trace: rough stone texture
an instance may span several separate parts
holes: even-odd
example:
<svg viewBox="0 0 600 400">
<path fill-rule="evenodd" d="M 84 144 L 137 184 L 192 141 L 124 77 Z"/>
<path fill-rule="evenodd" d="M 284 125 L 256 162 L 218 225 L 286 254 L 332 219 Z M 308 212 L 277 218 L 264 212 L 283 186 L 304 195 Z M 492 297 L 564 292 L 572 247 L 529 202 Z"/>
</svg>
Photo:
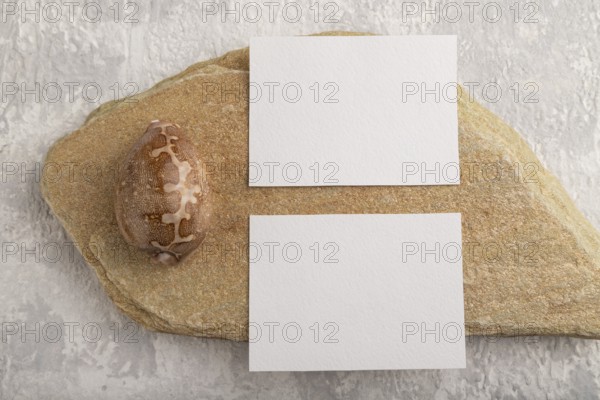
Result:
<svg viewBox="0 0 600 400">
<path fill-rule="evenodd" d="M 506 2 L 501 22 L 487 23 L 481 19 L 481 6 L 470 23 L 465 10 L 459 23 L 421 21 L 420 14 L 402 21 L 401 2 L 389 0 L 375 2 L 338 0 L 340 23 L 313 22 L 306 2 L 300 2 L 307 16 L 297 23 L 287 23 L 278 14 L 274 20 L 234 22 L 230 16 L 223 24 L 219 15 L 202 20 L 200 1 L 139 2 L 138 24 L 115 23 L 105 17 L 101 23 L 87 23 L 77 16 L 74 22 L 46 23 L 20 22 L 17 16 L 0 23 L 0 76 L 3 82 L 41 82 L 95 82 L 104 89 L 100 103 L 84 100 L 79 89 L 71 102 L 65 93 L 57 103 L 13 96 L 0 103 L 0 157 L 5 161 L 25 164 L 31 169 L 45 158 L 48 148 L 59 138 L 81 126 L 88 114 L 100 104 L 113 98 L 110 85 L 134 82 L 142 91 L 192 64 L 247 45 L 251 35 L 298 35 L 330 30 L 360 30 L 392 35 L 419 34 L 459 34 L 459 82 L 496 82 L 505 90 L 501 99 L 493 103 L 483 98 L 481 90 L 475 90 L 475 97 L 521 133 L 543 164 L 558 177 L 573 200 L 595 227 L 600 229 L 600 128 L 599 121 L 600 5 L 597 1 L 539 3 L 538 23 L 514 23 Z M 6 258 L 0 270 L 0 300 L 3 320 L 26 324 L 31 329 L 35 324 L 79 322 L 71 341 L 65 332 L 57 343 L 15 336 L 0 344 L 0 397 L 19 399 L 44 398 L 116 399 L 211 398 L 234 399 L 368 399 L 431 398 L 435 400 L 477 398 L 528 399 L 600 398 L 600 341 L 556 336 L 503 338 L 470 336 L 467 341 L 467 370 L 298 373 L 248 373 L 248 344 L 152 332 L 139 326 L 127 343 L 122 332 L 131 321 L 112 304 L 92 270 L 77 251 L 71 252 L 70 239 L 39 193 L 39 181 L 32 175 L 1 176 L 0 205 L 0 240 L 32 246 L 58 245 L 64 252 L 58 260 L 30 255 L 23 261 L 20 253 Z M 507 88 L 516 83 L 536 82 L 539 87 L 536 104 L 515 100 Z M 96 343 L 82 337 L 82 327 L 89 322 L 98 323 L 104 335 Z M 112 336 L 114 326 L 122 328 L 119 341 Z"/>
<path fill-rule="evenodd" d="M 137 321 L 150 328 L 173 333 L 238 340 L 247 340 L 248 310 L 248 262 L 245 245 L 248 241 L 248 215 L 255 214 L 396 213 L 461 212 L 463 217 L 463 257 L 466 325 L 469 333 L 489 335 L 568 335 L 600 338 L 600 320 L 597 316 L 600 302 L 600 235 L 575 207 L 558 181 L 546 171 L 520 136 L 506 124 L 463 94 L 459 103 L 459 137 L 462 177 L 460 186 L 386 187 L 253 188 L 247 186 L 248 104 L 241 91 L 248 87 L 248 49 L 230 52 L 219 59 L 198 64 L 136 97 L 132 104 L 110 103 L 93 113 L 79 130 L 56 143 L 48 153 L 47 163 L 55 165 L 84 165 L 92 159 L 96 169 L 105 172 L 89 179 L 76 168 L 72 182 L 54 178 L 49 167 L 42 181 L 42 194 L 78 244 L 117 306 Z M 118 164 L 149 121 L 160 118 L 178 122 L 196 145 L 209 170 L 208 181 L 213 191 L 213 215 L 206 239 L 199 250 L 175 268 L 150 267 L 148 256 L 126 246 L 118 231 L 113 210 L 115 180 L 110 168 Z M 237 95 L 221 96 L 220 90 L 237 88 Z"/>
</svg>

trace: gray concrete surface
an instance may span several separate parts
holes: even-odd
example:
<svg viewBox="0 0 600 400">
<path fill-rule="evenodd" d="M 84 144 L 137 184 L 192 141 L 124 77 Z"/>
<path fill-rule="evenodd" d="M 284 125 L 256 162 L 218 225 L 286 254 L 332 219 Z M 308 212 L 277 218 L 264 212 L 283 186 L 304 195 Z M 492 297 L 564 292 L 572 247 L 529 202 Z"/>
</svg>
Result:
<svg viewBox="0 0 600 400">
<path fill-rule="evenodd" d="M 476 2 L 472 4 L 427 2 L 428 9 L 438 5 L 440 20 L 424 12 L 421 2 L 335 0 L 312 6 L 300 1 L 286 7 L 275 0 L 271 16 L 267 5 L 260 3 L 262 16 L 257 19 L 255 6 L 239 3 L 240 17 L 223 13 L 225 6 L 187 0 L 120 3 L 118 15 L 110 2 L 39 7 L 39 13 L 23 15 L 24 7 L 35 10 L 35 2 L 0 2 L 0 80 L 3 86 L 0 107 L 0 158 L 2 162 L 0 209 L 2 260 L 0 267 L 0 313 L 3 335 L 0 344 L 0 399 L 78 398 L 83 399 L 165 398 L 226 399 L 372 399 L 417 398 L 452 399 L 475 398 L 530 399 L 599 398 L 600 349 L 598 341 L 559 337 L 486 339 L 474 337 L 467 342 L 467 370 L 303 373 L 247 373 L 248 344 L 208 340 L 148 332 L 134 324 L 116 310 L 41 198 L 35 173 L 22 173 L 36 169 L 54 140 L 77 128 L 92 109 L 114 97 L 116 87 L 122 94 L 140 91 L 198 61 L 247 45 L 252 35 L 295 35 L 330 30 L 368 31 L 389 35 L 454 33 L 459 35 L 459 81 L 480 83 L 474 96 L 521 132 L 545 165 L 557 175 L 584 214 L 600 229 L 600 39 L 600 3 L 593 1 Z M 501 99 L 495 101 L 494 87 L 503 88 Z M 303 12 L 299 21 L 294 21 L 297 9 Z M 96 89 L 100 88 L 103 95 L 96 99 Z M 101 20 L 92 23 L 101 9 Z M 503 15 L 495 22 L 499 8 Z"/>
</svg>

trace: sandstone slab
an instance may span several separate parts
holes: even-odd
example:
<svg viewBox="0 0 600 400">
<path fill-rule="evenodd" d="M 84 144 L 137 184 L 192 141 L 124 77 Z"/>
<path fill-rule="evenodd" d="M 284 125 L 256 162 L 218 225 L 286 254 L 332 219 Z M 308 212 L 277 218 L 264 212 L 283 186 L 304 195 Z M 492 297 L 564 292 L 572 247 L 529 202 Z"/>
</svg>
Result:
<svg viewBox="0 0 600 400">
<path fill-rule="evenodd" d="M 394 213 L 462 212 L 463 218 L 463 244 L 465 319 L 469 334 L 500 335 L 565 335 L 600 338 L 600 235 L 577 209 L 560 184 L 542 165 L 518 133 L 480 105 L 463 96 L 459 102 L 459 135 L 462 176 L 459 186 L 376 187 L 249 188 L 248 183 L 248 103 L 245 96 L 248 85 L 248 49 L 240 49 L 210 61 L 199 63 L 130 100 L 105 104 L 91 114 L 81 128 L 58 141 L 48 153 L 42 181 L 42 194 L 75 243 L 118 308 L 142 325 L 155 330 L 195 336 L 247 340 L 248 310 L 248 216 L 252 214 Z M 212 194 L 213 218 L 205 241 L 197 251 L 176 267 L 153 266 L 144 252 L 128 247 L 119 233 L 114 213 L 114 184 L 118 165 L 134 142 L 141 136 L 149 121 L 158 119 L 178 122 L 198 148 L 206 165 Z"/>
</svg>

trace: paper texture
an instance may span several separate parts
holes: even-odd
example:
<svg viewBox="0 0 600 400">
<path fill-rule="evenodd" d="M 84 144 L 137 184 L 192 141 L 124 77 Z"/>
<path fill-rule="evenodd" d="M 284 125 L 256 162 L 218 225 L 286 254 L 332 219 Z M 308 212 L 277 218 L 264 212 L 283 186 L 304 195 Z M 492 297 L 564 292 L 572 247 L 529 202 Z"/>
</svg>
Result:
<svg viewBox="0 0 600 400">
<path fill-rule="evenodd" d="M 360 37 L 260 37 L 251 39 L 250 56 L 249 185 L 254 186 L 405 185 L 459 184 L 457 109 L 457 36 L 364 36 Z"/>
<path fill-rule="evenodd" d="M 251 371 L 363 370 L 396 369 L 465 368 L 465 357 L 460 214 L 418 214 L 392 215 L 369 215 L 250 216 L 250 346 L 249 363 Z"/>
</svg>

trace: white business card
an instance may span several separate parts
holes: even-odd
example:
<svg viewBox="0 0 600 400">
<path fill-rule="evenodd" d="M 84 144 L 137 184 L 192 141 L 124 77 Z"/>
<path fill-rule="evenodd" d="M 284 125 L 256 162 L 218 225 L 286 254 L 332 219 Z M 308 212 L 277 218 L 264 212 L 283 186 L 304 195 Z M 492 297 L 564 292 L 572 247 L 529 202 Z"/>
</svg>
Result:
<svg viewBox="0 0 600 400">
<path fill-rule="evenodd" d="M 253 37 L 250 42 L 249 133 L 249 186 L 412 185 L 460 184 L 457 103 L 457 36 L 356 36 L 352 37 Z"/>
<path fill-rule="evenodd" d="M 465 345 L 460 214 L 408 214 L 398 215 L 373 214 L 369 215 L 250 216 L 250 266 L 249 365 L 251 371 L 369 370 L 392 369 L 433 369 L 465 367 Z"/>
</svg>

